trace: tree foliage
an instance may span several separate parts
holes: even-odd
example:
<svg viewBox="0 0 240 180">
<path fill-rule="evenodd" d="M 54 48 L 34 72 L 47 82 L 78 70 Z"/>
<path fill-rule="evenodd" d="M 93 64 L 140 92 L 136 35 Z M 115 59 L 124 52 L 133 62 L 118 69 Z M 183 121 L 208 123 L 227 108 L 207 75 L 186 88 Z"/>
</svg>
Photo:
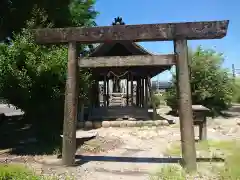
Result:
<svg viewBox="0 0 240 180">
<path fill-rule="evenodd" d="M 240 78 L 239 77 L 235 77 L 234 80 L 234 89 L 233 102 L 236 103 L 240 103 Z"/>
<path fill-rule="evenodd" d="M 36 45 L 33 40 L 31 35 L 26 29 L 22 33 L 14 36 L 14 41 L 11 42 L 11 46 L 4 44 L 0 44 L 0 96 L 8 100 L 9 103 L 13 104 L 24 111 L 26 114 L 26 118 L 35 126 L 37 134 L 38 133 L 46 134 L 46 132 L 59 133 L 62 127 L 64 99 L 65 86 L 67 62 L 67 49 L 64 45 L 60 47 L 54 46 L 49 47 Z M 81 71 L 81 77 L 79 74 L 80 82 L 80 94 L 85 95 L 90 85 L 89 81 L 90 73 Z"/>
<path fill-rule="evenodd" d="M 78 26 L 88 26 L 95 25 L 94 19 L 98 13 L 93 9 L 93 5 L 95 4 L 95 0 L 50 0 L 52 1 L 46 0 L 20 0 L 22 1 L 16 0 L 1 0 L 0 5 L 0 41 L 12 36 L 14 32 L 16 33 L 20 32 L 23 27 L 25 27 L 27 21 L 32 18 L 34 13 L 33 9 L 39 9 L 46 14 L 46 21 L 48 24 L 52 23 L 55 27 Z M 37 21 L 37 26 L 43 26 L 42 22 Z"/>
<path fill-rule="evenodd" d="M 194 51 L 189 51 L 189 63 L 191 70 L 190 75 L 190 79 L 192 94 L 192 100 L 193 104 L 200 104 L 205 106 L 211 109 L 214 113 L 218 113 L 222 110 L 226 109 L 230 106 L 233 94 L 233 83 L 232 79 L 229 75 L 229 73 L 227 69 L 222 68 L 222 64 L 224 60 L 223 54 L 218 53 L 211 49 L 204 49 L 199 47 Z M 176 76 L 177 75 L 173 74 L 173 78 L 172 80 L 174 87 L 168 90 L 166 99 L 168 105 L 175 109 L 177 108 L 176 80 Z"/>
<path fill-rule="evenodd" d="M 32 28 L 45 27 L 53 27 L 60 26 L 59 21 L 65 25 L 69 24 L 83 26 L 90 26 L 95 25 L 94 19 L 97 12 L 93 12 L 92 8 L 94 1 L 90 1 L 70 0 L 71 3 L 66 5 L 71 15 L 67 17 L 60 13 L 59 16 L 49 9 L 44 9 L 34 6 L 29 16 L 24 19 L 30 18 L 25 23 L 27 28 L 22 27 L 21 31 L 14 34 L 8 43 L 0 43 L 0 97 L 4 98 L 10 103 L 25 111 L 25 118 L 32 126 L 35 130 L 37 136 L 49 140 L 51 139 L 49 135 L 56 135 L 58 136 L 62 129 L 63 119 L 63 114 L 65 87 L 67 67 L 67 49 L 66 45 L 54 46 L 45 46 L 35 44 L 31 31 Z M 88 97 L 89 87 L 91 86 L 90 73 L 82 70 L 79 75 L 80 82 L 79 86 L 80 90 L 81 99 L 85 99 Z M 86 46 L 78 45 L 79 55 L 83 50 L 86 55 Z M 64 19 L 61 22 L 61 17 L 67 19 L 69 23 L 64 23 Z M 57 10 L 60 2 L 55 3 L 54 5 Z M 45 2 L 50 8 L 53 2 Z M 62 9 L 58 11 L 63 11 Z"/>
</svg>

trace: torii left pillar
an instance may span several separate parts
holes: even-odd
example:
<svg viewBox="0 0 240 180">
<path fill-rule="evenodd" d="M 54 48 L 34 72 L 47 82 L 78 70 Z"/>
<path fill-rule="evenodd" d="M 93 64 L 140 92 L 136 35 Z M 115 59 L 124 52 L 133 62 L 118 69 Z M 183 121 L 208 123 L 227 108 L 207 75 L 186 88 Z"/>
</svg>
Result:
<svg viewBox="0 0 240 180">
<path fill-rule="evenodd" d="M 64 115 L 63 135 L 62 156 L 62 160 L 63 164 L 67 166 L 71 166 L 75 165 L 76 140 L 76 129 L 77 121 L 78 99 L 78 67 L 76 51 L 76 42 L 69 42 L 68 53 L 68 68 L 67 72 L 66 89 L 65 94 Z"/>
</svg>

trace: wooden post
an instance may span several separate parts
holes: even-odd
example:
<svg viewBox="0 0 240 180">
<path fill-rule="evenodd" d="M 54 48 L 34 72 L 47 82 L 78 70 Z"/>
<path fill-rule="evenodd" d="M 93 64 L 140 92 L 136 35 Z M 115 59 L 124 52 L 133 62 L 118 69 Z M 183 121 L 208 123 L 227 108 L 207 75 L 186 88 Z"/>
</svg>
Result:
<svg viewBox="0 0 240 180">
<path fill-rule="evenodd" d="M 68 64 L 67 77 L 65 95 L 64 117 L 63 134 L 62 158 L 62 161 L 64 165 L 69 166 L 73 166 L 75 163 L 76 140 L 76 134 L 77 116 L 78 92 L 78 85 L 78 66 L 76 54 L 76 42 L 69 42 L 68 53 Z"/>
<path fill-rule="evenodd" d="M 136 87 L 136 106 L 139 106 L 139 80 L 137 76 L 136 84 L 137 82 Z"/>
<path fill-rule="evenodd" d="M 144 80 L 142 77 L 141 82 L 141 90 L 142 88 L 141 95 L 141 103 L 143 108 L 144 106 Z"/>
<path fill-rule="evenodd" d="M 205 140 L 207 140 L 207 125 L 206 116 L 204 116 L 204 120 L 199 124 L 199 139 L 200 141 Z"/>
<path fill-rule="evenodd" d="M 131 106 L 133 106 L 133 95 L 134 97 L 133 92 L 133 74 L 131 74 Z"/>
<path fill-rule="evenodd" d="M 107 78 L 107 85 L 106 83 L 107 89 L 107 97 L 106 95 L 107 106 L 109 106 L 109 78 Z"/>
<path fill-rule="evenodd" d="M 142 107 L 142 80 L 140 77 L 139 82 L 139 107 Z"/>
<path fill-rule="evenodd" d="M 180 124 L 182 148 L 183 166 L 189 171 L 195 171 L 197 167 L 196 162 L 196 153 L 195 144 L 194 131 L 193 118 L 192 105 L 191 92 L 189 74 L 188 52 L 187 47 L 187 40 L 185 39 L 174 40 L 174 49 L 176 57 L 177 71 L 178 87 L 179 103 L 178 101 L 179 109 Z"/>
<path fill-rule="evenodd" d="M 145 101 L 145 106 L 144 104 L 145 108 L 148 108 L 148 87 L 147 78 L 144 79 L 145 83 L 145 99 L 144 97 Z"/>
<path fill-rule="evenodd" d="M 153 115 L 152 119 L 155 120 L 157 119 L 157 116 L 155 104 L 153 100 L 153 94 L 152 90 L 151 86 L 152 88 L 151 83 L 151 79 L 149 75 L 147 78 L 147 79 L 149 91 L 149 95 L 151 104 L 153 109 Z"/>
<path fill-rule="evenodd" d="M 104 79 L 103 88 L 103 93 L 104 91 L 103 96 L 103 102 L 105 108 L 107 106 L 106 99 L 107 99 L 106 96 L 106 75 L 104 75 Z"/>
<path fill-rule="evenodd" d="M 97 84 L 95 84 L 96 92 L 96 106 L 94 107 L 100 107 L 100 95 L 99 86 L 99 82 L 97 79 L 95 83 Z"/>
<path fill-rule="evenodd" d="M 129 73 L 127 76 L 126 92 L 126 96 L 127 106 L 129 105 Z"/>
</svg>

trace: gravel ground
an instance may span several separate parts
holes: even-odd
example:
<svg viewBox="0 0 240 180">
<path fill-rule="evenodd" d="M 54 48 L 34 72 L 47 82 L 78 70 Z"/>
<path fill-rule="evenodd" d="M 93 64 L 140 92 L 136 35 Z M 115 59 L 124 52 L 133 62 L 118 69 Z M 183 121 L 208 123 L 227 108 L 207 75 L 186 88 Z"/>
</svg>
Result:
<svg viewBox="0 0 240 180">
<path fill-rule="evenodd" d="M 96 130 L 101 138 L 99 139 L 106 139 L 106 143 L 109 139 L 113 142 L 116 141 L 112 146 L 107 142 L 107 148 L 101 148 L 104 150 L 95 150 L 88 153 L 86 151 L 80 151 L 83 157 L 86 161 L 79 166 L 68 168 L 55 165 L 51 165 L 36 163 L 30 165 L 38 172 L 46 174 L 58 174 L 60 178 L 65 173 L 72 174 L 76 179 L 87 180 L 143 180 L 149 180 L 150 174 L 154 172 L 165 163 L 159 163 L 160 159 L 156 158 L 163 158 L 167 147 L 172 143 L 180 140 L 180 135 L 178 118 L 167 116 L 167 118 L 171 118 L 175 120 L 177 124 L 167 127 L 143 127 L 139 128 L 135 127 L 127 128 L 101 128 Z M 240 139 L 240 126 L 236 124 L 240 121 L 240 114 L 235 113 L 234 117 L 224 118 L 209 119 L 208 124 L 208 139 L 219 140 L 223 140 Z M 47 162 L 56 162 L 56 156 L 42 156 L 37 158 L 43 159 Z M 96 146 L 98 149 L 102 144 Z M 198 136 L 197 129 L 195 135 Z M 206 177 L 202 178 L 206 180 Z M 103 145 L 104 147 L 104 140 Z"/>
</svg>

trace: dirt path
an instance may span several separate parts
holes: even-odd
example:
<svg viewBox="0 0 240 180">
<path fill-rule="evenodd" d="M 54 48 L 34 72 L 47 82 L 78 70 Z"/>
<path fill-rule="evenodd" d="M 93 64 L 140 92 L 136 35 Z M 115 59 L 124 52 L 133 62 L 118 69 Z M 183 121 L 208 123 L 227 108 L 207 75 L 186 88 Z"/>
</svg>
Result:
<svg viewBox="0 0 240 180">
<path fill-rule="evenodd" d="M 155 163 L 161 159 L 152 159 L 155 158 L 163 158 L 166 148 L 173 142 L 180 141 L 180 134 L 178 125 L 173 125 L 175 126 L 158 128 L 154 127 L 132 128 L 122 128 L 118 129 L 114 128 L 102 129 L 98 129 L 99 136 L 106 138 L 106 139 L 111 138 L 121 139 L 122 144 L 114 149 L 104 152 L 96 154 L 92 157 L 90 157 L 92 160 L 85 163 L 80 166 L 73 168 L 68 168 L 68 172 L 74 173 L 75 177 L 83 179 L 94 180 L 134 180 L 145 180 L 149 179 L 150 174 L 156 171 L 163 163 Z M 235 124 L 238 119 L 231 118 L 222 123 L 223 119 L 217 119 L 209 123 L 208 134 L 208 138 L 216 140 L 225 139 L 223 140 L 240 138 L 240 128 Z M 56 168 L 52 167 L 53 170 L 63 173 L 65 169 L 57 167 Z M 84 159 L 90 158 L 88 153 L 86 158 Z M 45 172 L 48 171 L 43 165 Z M 120 161 L 129 161 L 127 162 L 118 162 Z M 147 163 L 142 163 L 141 161 L 145 161 Z M 128 158 L 122 158 L 124 157 L 130 157 Z"/>
<path fill-rule="evenodd" d="M 167 127 L 157 127 L 125 128 L 105 128 L 97 129 L 99 136 L 107 140 L 109 139 L 113 140 L 114 139 L 118 140 L 119 144 L 115 143 L 113 147 L 109 147 L 110 150 L 93 154 L 86 153 L 82 154 L 85 161 L 81 166 L 67 168 L 51 165 L 44 165 L 36 163 L 32 164 L 35 170 L 40 171 L 46 174 L 56 174 L 61 175 L 67 172 L 74 175 L 76 179 L 87 180 L 148 180 L 151 173 L 154 172 L 165 163 L 159 163 L 160 159 L 165 157 L 164 153 L 167 147 L 172 143 L 180 140 L 180 133 L 178 124 Z M 235 116 L 227 119 L 219 118 L 213 120 L 209 120 L 208 127 L 208 139 L 221 140 L 240 139 L 240 126 L 236 124 L 239 119 L 240 121 L 240 115 Z M 46 156 L 45 159 L 51 159 L 51 156 Z M 198 136 L 197 129 L 195 135 Z"/>
<path fill-rule="evenodd" d="M 134 157 L 134 159 L 127 159 L 125 160 L 130 162 L 90 162 L 81 166 L 87 169 L 91 168 L 95 174 L 85 173 L 84 172 L 84 176 L 86 176 L 86 179 L 104 179 L 108 180 L 113 179 L 133 179 L 144 180 L 149 178 L 149 173 L 155 169 L 160 165 L 156 163 L 150 163 L 151 161 L 155 161 L 149 158 L 159 158 L 164 157 L 163 153 L 167 146 L 170 142 L 178 139 L 178 132 L 173 130 L 169 131 L 167 129 L 159 128 L 141 128 L 119 129 L 103 129 L 99 130 L 99 135 L 106 137 L 112 137 L 114 136 L 122 139 L 124 143 L 121 147 L 111 151 L 100 154 L 104 156 L 121 157 Z M 143 161 L 149 161 L 149 163 L 141 163 L 135 161 Z M 124 158 L 120 158 L 124 160 Z"/>
</svg>

